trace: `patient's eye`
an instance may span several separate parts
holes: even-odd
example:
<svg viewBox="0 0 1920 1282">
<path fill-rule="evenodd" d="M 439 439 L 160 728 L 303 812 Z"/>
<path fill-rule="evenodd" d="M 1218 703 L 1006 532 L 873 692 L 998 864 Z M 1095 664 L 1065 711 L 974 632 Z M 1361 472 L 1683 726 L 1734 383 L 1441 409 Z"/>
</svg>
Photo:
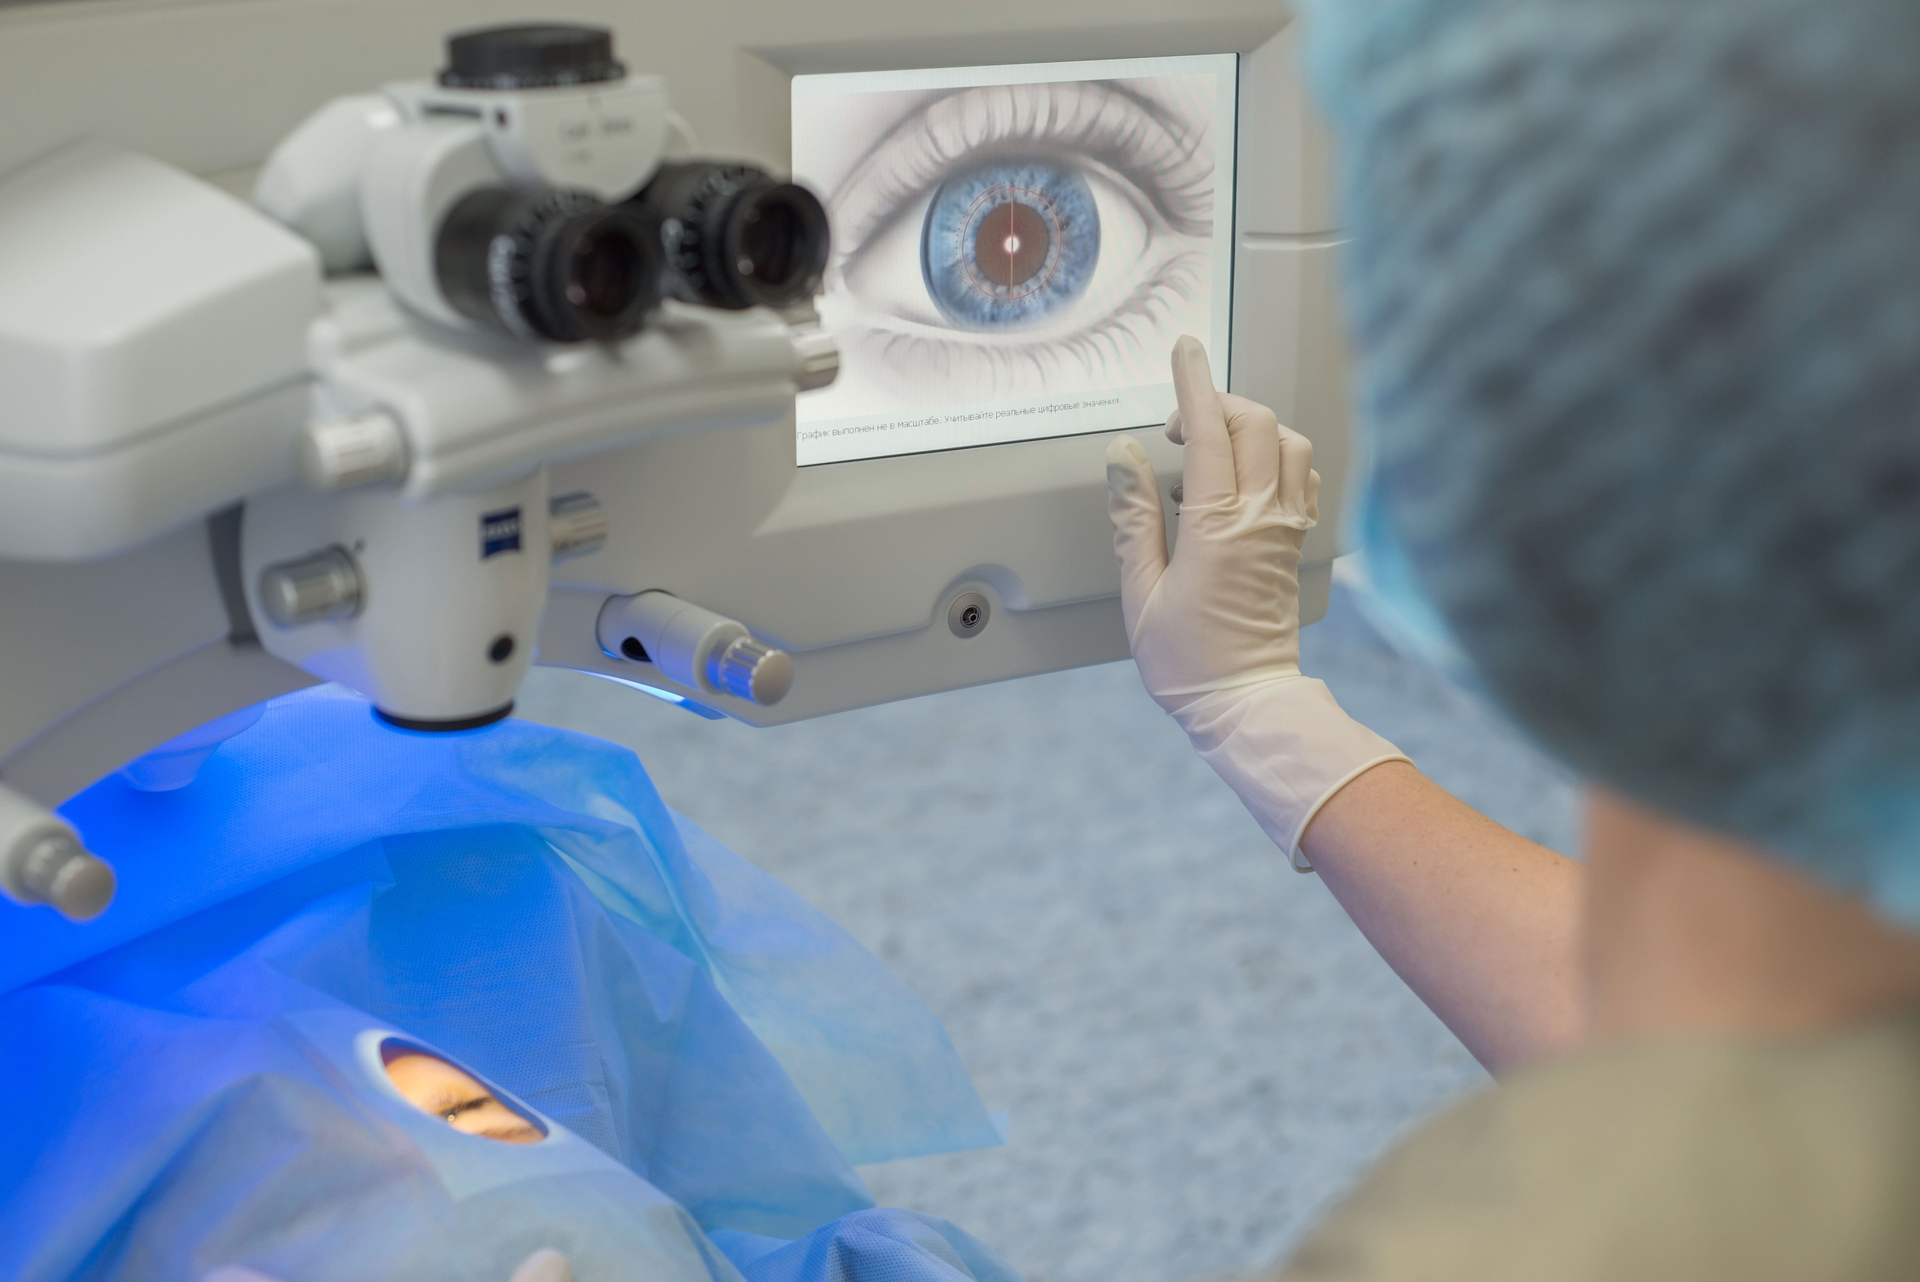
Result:
<svg viewBox="0 0 1920 1282">
<path fill-rule="evenodd" d="M 465 1091 L 455 1091 L 441 1094 L 431 1102 L 430 1111 L 441 1113 L 448 1122 L 452 1123 L 463 1114 L 479 1109 L 499 1106 L 497 1100 L 488 1093 L 464 1099 L 459 1098 Z"/>
<path fill-rule="evenodd" d="M 499 1099 L 473 1076 L 443 1058 L 394 1039 L 388 1039 L 380 1048 L 388 1079 L 408 1102 L 425 1113 L 438 1116 L 463 1133 L 518 1144 L 536 1143 L 546 1136 L 539 1125 Z"/>
</svg>

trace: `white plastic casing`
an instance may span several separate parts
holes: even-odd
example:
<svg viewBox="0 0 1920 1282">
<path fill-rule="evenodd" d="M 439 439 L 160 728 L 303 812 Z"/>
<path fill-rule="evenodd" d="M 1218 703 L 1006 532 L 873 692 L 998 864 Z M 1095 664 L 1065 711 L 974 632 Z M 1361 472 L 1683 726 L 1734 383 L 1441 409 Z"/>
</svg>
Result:
<svg viewBox="0 0 1920 1282">
<path fill-rule="evenodd" d="M 734 426 L 781 423 L 790 413 L 799 358 L 792 332 L 778 315 L 761 309 L 732 312 L 667 303 L 642 332 L 617 344 L 535 345 L 479 333 L 462 333 L 420 324 L 371 278 L 352 278 L 328 285 L 328 311 L 312 330 L 311 364 L 320 381 L 323 418 L 380 409 L 404 431 L 407 460 L 403 492 L 410 498 L 497 483 L 524 472 L 539 459 L 569 459 L 600 453 L 624 440 Z"/>
<path fill-rule="evenodd" d="M 387 287 L 416 311 L 450 327 L 468 324 L 445 302 L 438 285 L 434 259 L 436 232 L 446 215 L 461 198 L 479 189 L 502 185 L 503 178 L 490 150 L 485 129 L 471 117 L 435 117 L 374 135 L 359 190 L 362 225 L 374 260 Z"/>
<path fill-rule="evenodd" d="M 416 121 L 448 116 L 475 120 L 483 126 L 491 154 L 509 183 L 521 187 L 544 186 L 586 191 L 612 203 L 637 193 L 659 163 L 667 135 L 668 95 L 665 81 L 655 76 L 629 76 L 617 81 L 573 87 L 509 91 L 450 89 L 422 81 L 388 85 L 385 93 Z"/>
<path fill-rule="evenodd" d="M 622 658 L 622 644 L 629 636 L 639 642 L 654 665 L 679 685 L 716 695 L 721 692 L 709 677 L 708 668 L 716 652 L 750 633 L 742 624 L 661 591 L 652 591 L 629 597 L 611 597 L 601 609 L 595 630 L 602 652 L 615 659 Z"/>
<path fill-rule="evenodd" d="M 338 97 L 317 110 L 273 149 L 254 187 L 253 198 L 258 206 L 310 240 L 320 252 L 327 272 L 335 274 L 367 269 L 374 265 L 361 219 L 360 186 L 376 137 L 400 125 L 404 118 L 398 105 L 382 93 Z"/>
<path fill-rule="evenodd" d="M 0 534 L 0 559 L 91 558 L 124 549 L 284 473 L 293 433 L 305 418 L 308 327 L 320 309 L 320 264 L 312 245 L 228 194 L 157 160 L 104 145 L 84 144 L 57 153 L 0 182 Z"/>
<path fill-rule="evenodd" d="M 582 190 L 613 203 L 637 192 L 658 165 L 665 142 L 668 110 L 664 81 L 641 75 L 599 86 L 505 92 L 443 89 L 421 81 L 389 85 L 382 95 L 360 95 L 333 101 L 309 118 L 271 157 L 255 191 L 262 206 L 320 243 L 330 271 L 351 270 L 372 261 L 392 290 L 418 312 L 447 325 L 467 324 L 446 304 L 437 282 L 433 252 L 439 227 L 456 202 L 473 191 L 496 186 Z"/>
<path fill-rule="evenodd" d="M 363 693 L 388 715 L 418 721 L 463 721 L 510 705 L 531 662 L 546 596 L 550 561 L 546 473 L 542 470 L 522 479 L 475 492 L 447 494 L 419 503 L 403 503 L 390 491 L 373 488 L 323 497 L 290 490 L 249 506 L 242 529 L 242 581 L 264 646 L 283 659 Z M 365 589 L 357 616 L 282 629 L 270 622 L 258 596 L 262 571 L 332 546 L 345 548 L 356 560 Z"/>
</svg>

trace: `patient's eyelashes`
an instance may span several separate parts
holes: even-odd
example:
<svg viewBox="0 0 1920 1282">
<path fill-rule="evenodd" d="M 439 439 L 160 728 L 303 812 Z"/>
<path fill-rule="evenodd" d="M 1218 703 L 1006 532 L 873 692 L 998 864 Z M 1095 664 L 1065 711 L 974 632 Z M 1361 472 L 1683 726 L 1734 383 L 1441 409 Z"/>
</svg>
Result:
<svg viewBox="0 0 1920 1282">
<path fill-rule="evenodd" d="M 538 1143 L 546 1133 L 531 1120 L 500 1100 L 475 1078 L 457 1066 L 433 1054 L 391 1038 L 381 1044 L 381 1056 L 389 1080 L 407 1101 L 423 1112 L 440 1117 L 455 1129 L 464 1133 L 516 1144 Z"/>
<path fill-rule="evenodd" d="M 488 1093 L 464 1099 L 458 1098 L 466 1092 L 441 1093 L 426 1111 L 442 1114 L 449 1123 L 453 1123 L 460 1115 L 490 1106 L 499 1107 L 499 1102 Z"/>
</svg>

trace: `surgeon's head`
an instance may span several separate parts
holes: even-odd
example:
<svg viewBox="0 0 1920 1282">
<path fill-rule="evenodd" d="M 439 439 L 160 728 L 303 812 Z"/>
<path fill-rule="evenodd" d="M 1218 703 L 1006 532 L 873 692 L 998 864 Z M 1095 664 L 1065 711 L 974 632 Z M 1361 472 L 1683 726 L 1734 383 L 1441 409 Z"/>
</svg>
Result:
<svg viewBox="0 0 1920 1282">
<path fill-rule="evenodd" d="M 1778 0 L 1694 5 L 1638 0 L 1310 0 L 1304 6 L 1316 78 L 1341 140 L 1351 309 L 1360 345 L 1363 412 L 1375 456 L 1376 521 L 1493 695 L 1567 759 L 1624 794 L 1776 851 L 1910 923 L 1920 922 L 1920 230 L 1920 8 L 1897 0 Z"/>
<path fill-rule="evenodd" d="M 464 1133 L 515 1144 L 534 1144 L 545 1137 L 542 1129 L 503 1102 L 486 1086 L 457 1066 L 437 1056 L 391 1038 L 381 1045 L 381 1054 L 387 1076 L 399 1093 L 419 1110 L 442 1118 L 453 1128 Z"/>
</svg>

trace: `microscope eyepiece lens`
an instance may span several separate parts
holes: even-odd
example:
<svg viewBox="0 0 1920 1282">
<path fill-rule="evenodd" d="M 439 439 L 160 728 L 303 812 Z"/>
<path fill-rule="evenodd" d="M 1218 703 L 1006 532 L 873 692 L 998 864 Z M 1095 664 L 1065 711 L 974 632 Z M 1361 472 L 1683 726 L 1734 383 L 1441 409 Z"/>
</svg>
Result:
<svg viewBox="0 0 1920 1282">
<path fill-rule="evenodd" d="M 638 279 L 644 270 L 643 251 L 623 229 L 598 226 L 583 232 L 573 246 L 566 263 L 564 290 L 568 302 L 579 311 L 601 318 L 616 317 L 626 309 L 635 295 Z"/>
<path fill-rule="evenodd" d="M 813 194 L 799 185 L 775 181 L 753 166 L 703 161 L 664 164 L 632 204 L 652 209 L 664 227 L 672 294 L 685 301 L 732 309 L 756 306 L 784 307 L 810 298 L 818 289 L 831 248 L 827 212 Z"/>
<path fill-rule="evenodd" d="M 658 225 L 644 208 L 608 205 L 586 193 L 550 190 L 524 192 L 489 187 L 461 199 L 448 214 L 435 239 L 435 269 L 441 292 L 452 309 L 484 326 L 522 339 L 567 342 L 622 339 L 638 331 L 664 291 L 664 267 Z"/>
<path fill-rule="evenodd" d="M 777 188 L 745 202 L 739 233 L 740 253 L 737 259 L 740 271 L 762 285 L 777 290 L 790 287 L 798 256 L 796 252 L 805 239 L 801 216 Z"/>
</svg>

